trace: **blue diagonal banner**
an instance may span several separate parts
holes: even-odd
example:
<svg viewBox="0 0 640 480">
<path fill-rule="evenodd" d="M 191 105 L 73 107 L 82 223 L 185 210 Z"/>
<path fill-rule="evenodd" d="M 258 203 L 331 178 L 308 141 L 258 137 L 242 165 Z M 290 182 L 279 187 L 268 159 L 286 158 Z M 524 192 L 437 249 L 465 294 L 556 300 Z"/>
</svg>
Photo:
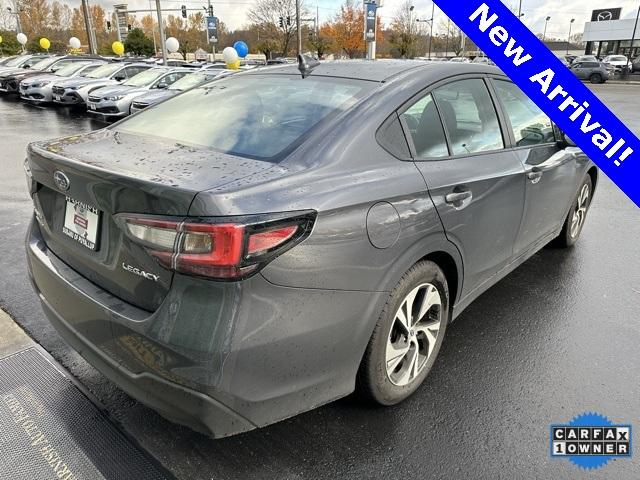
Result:
<svg viewBox="0 0 640 480">
<path fill-rule="evenodd" d="M 499 0 L 434 0 L 440 9 L 522 89 L 594 162 L 636 205 L 640 207 L 640 141 L 567 67 Z"/>
</svg>

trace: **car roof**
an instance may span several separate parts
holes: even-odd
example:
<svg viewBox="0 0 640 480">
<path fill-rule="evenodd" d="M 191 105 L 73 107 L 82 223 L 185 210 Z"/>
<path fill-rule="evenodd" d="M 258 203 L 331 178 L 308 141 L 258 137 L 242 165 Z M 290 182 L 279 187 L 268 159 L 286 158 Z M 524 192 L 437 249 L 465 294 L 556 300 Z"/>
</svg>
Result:
<svg viewBox="0 0 640 480">
<path fill-rule="evenodd" d="M 380 59 L 382 60 L 343 60 L 322 62 L 312 70 L 311 76 L 327 76 L 377 82 L 386 82 L 403 74 L 421 69 L 437 75 L 458 74 L 467 71 L 472 72 L 480 71 L 490 73 L 502 73 L 497 68 L 482 64 L 463 63 L 451 64 L 447 62 L 427 62 L 420 60 Z M 267 68 L 244 71 L 244 75 L 265 74 L 299 74 L 298 68 L 296 64 L 272 66 Z"/>
</svg>

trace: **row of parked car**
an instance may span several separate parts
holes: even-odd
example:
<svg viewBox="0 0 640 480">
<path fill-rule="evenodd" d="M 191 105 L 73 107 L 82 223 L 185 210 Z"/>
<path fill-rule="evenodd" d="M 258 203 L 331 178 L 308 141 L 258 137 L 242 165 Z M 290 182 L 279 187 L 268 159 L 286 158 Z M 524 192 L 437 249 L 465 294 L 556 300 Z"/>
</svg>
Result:
<svg viewBox="0 0 640 480">
<path fill-rule="evenodd" d="M 121 118 L 181 92 L 221 76 L 234 73 L 222 63 L 191 64 L 180 66 L 166 66 L 144 59 L 130 59 L 120 60 L 88 55 L 23 55 L 0 61 L 0 95 L 19 95 L 22 100 L 36 104 L 62 105 L 86 109 L 89 113 L 112 119 Z M 242 65 L 241 69 L 253 68 L 255 64 Z"/>
</svg>

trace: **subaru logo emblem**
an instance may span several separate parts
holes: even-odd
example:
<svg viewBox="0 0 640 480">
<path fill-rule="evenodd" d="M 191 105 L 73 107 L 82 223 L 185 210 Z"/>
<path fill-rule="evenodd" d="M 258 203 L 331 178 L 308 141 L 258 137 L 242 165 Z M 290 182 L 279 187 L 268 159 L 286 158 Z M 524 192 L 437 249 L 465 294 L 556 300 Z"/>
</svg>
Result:
<svg viewBox="0 0 640 480">
<path fill-rule="evenodd" d="M 64 191 L 68 190 L 70 186 L 70 181 L 68 177 L 61 171 L 55 171 L 53 175 L 54 182 L 58 189 Z"/>
</svg>

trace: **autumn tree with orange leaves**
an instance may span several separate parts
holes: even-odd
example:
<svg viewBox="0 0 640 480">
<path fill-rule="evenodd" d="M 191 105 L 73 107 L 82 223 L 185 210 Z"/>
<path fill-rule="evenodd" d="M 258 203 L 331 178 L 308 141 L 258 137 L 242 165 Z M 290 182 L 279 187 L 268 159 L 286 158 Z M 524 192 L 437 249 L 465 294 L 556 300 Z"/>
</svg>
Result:
<svg viewBox="0 0 640 480">
<path fill-rule="evenodd" d="M 349 58 L 355 58 L 364 56 L 365 52 L 364 29 L 364 11 L 360 2 L 357 3 L 352 0 L 345 0 L 345 2 L 341 7 L 340 12 L 335 16 L 333 20 L 323 25 L 320 30 L 320 35 L 328 40 L 331 46 L 331 50 L 345 55 Z M 378 16 L 376 30 L 377 42 L 382 42 L 382 36 L 380 20 Z"/>
</svg>

